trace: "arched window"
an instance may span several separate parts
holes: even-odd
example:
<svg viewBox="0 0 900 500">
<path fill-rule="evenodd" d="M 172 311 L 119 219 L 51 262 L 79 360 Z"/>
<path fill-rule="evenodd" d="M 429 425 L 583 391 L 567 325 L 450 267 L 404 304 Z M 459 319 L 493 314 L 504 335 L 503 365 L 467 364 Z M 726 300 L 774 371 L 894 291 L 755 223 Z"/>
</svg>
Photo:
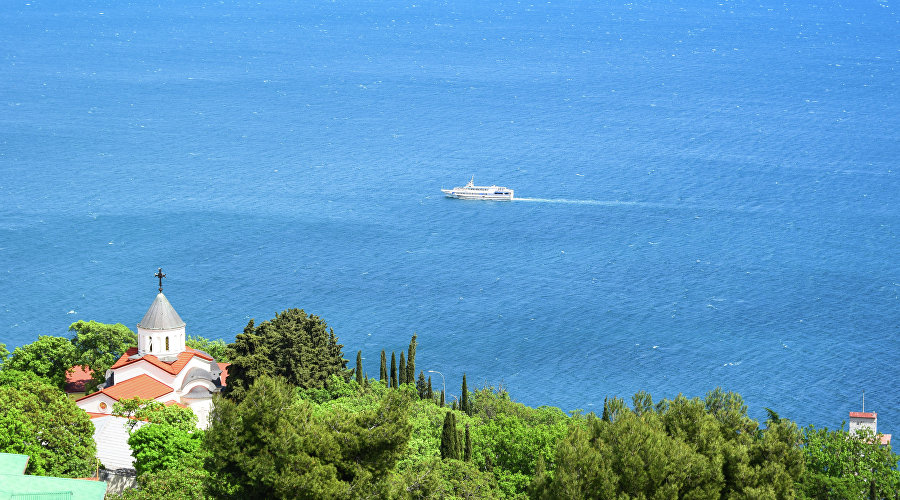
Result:
<svg viewBox="0 0 900 500">
<path fill-rule="evenodd" d="M 152 352 L 153 348 L 152 339 L 152 337 L 148 337 L 148 351 L 151 352 Z"/>
<path fill-rule="evenodd" d="M 169 338 L 170 337 L 166 336 L 165 341 L 165 350 L 168 351 L 169 351 L 170 347 L 169 346 Z"/>
</svg>

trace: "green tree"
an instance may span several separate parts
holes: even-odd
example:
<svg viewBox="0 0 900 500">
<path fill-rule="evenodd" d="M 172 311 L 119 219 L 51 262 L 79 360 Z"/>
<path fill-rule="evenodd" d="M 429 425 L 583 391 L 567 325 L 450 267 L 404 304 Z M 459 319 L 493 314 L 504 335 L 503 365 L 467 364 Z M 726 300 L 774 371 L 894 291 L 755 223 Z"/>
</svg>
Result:
<svg viewBox="0 0 900 500">
<path fill-rule="evenodd" d="M 157 401 L 136 397 L 127 399 L 122 399 L 113 404 L 112 415 L 126 418 L 125 426 L 131 434 L 138 423 L 144 421 L 171 426 L 184 432 L 191 432 L 197 428 L 198 417 L 191 409 L 175 405 L 166 405 Z"/>
<path fill-rule="evenodd" d="M 441 459 L 461 459 L 459 452 L 460 450 L 459 436 L 456 427 L 456 418 L 455 413 L 453 410 L 446 412 L 443 424 L 443 428 L 441 436 L 440 447 Z"/>
<path fill-rule="evenodd" d="M 417 394 L 418 394 L 420 399 L 425 399 L 427 396 L 427 389 L 426 382 L 423 371 L 420 371 L 418 379 L 416 383 Z"/>
<path fill-rule="evenodd" d="M 138 473 L 155 472 L 168 469 L 179 469 L 183 468 L 194 469 L 202 468 L 203 458 L 201 453 L 202 431 L 195 428 L 189 432 L 169 424 L 149 423 L 139 428 L 132 433 L 128 442 L 135 460 L 135 468 Z"/>
<path fill-rule="evenodd" d="M 465 413 L 471 415 L 471 412 L 469 404 L 469 394 L 467 386 L 466 374 L 464 373 L 463 375 L 461 391 L 460 410 Z"/>
<path fill-rule="evenodd" d="M 208 494 L 217 498 L 337 498 L 381 496 L 389 473 L 408 448 L 412 428 L 408 420 L 408 406 L 412 398 L 409 390 L 385 391 L 373 383 L 380 395 L 356 392 L 316 405 L 295 397 L 293 388 L 282 380 L 264 377 L 257 380 L 243 400 L 237 404 L 224 398 L 215 401 L 211 426 L 207 431 L 203 446 L 211 452 L 205 466 L 212 474 Z M 360 399 L 364 404 L 353 404 Z"/>
<path fill-rule="evenodd" d="M 395 354 L 393 351 L 391 356 L 390 379 L 390 388 L 396 388 L 399 386 L 398 383 L 397 373 L 396 360 Z"/>
<path fill-rule="evenodd" d="M 176 468 L 162 469 L 156 472 L 145 472 L 137 477 L 137 488 L 128 488 L 118 495 L 107 494 L 107 500 L 151 500 L 166 499 L 193 500 L 203 500 L 207 498 L 204 493 L 204 484 L 209 474 L 201 468 L 174 467 Z"/>
<path fill-rule="evenodd" d="M 234 499 L 259 498 L 338 498 L 347 496 L 348 488 L 338 477 L 338 471 L 334 464 L 340 457 L 339 450 L 327 429 L 315 420 L 309 403 L 294 399 L 294 388 L 284 380 L 264 376 L 257 377 L 239 403 L 222 397 L 216 399 L 203 444 L 208 453 L 205 459 L 205 468 L 210 474 L 206 493 L 213 498 Z"/>
<path fill-rule="evenodd" d="M 495 478 L 491 472 L 479 470 L 474 464 L 458 460 L 442 460 L 437 457 L 432 457 L 414 463 L 408 468 L 395 475 L 392 479 L 394 488 L 389 495 L 383 496 L 395 498 L 438 499 L 488 499 L 503 498 L 502 493 L 498 488 Z"/>
<path fill-rule="evenodd" d="M 85 385 L 85 393 L 95 392 L 97 386 L 105 382 L 106 372 L 128 349 L 137 345 L 137 338 L 134 332 L 122 324 L 106 324 L 93 321 L 76 321 L 69 326 L 69 331 L 72 332 L 71 342 L 79 355 L 75 363 L 86 367 L 92 371 L 92 380 Z"/>
<path fill-rule="evenodd" d="M 10 369 L 3 370 L 0 370 L 0 386 L 11 386 L 18 387 L 27 381 L 34 383 L 46 384 L 53 386 L 54 384 L 49 380 L 47 378 L 41 377 L 30 371 L 22 371 Z"/>
<path fill-rule="evenodd" d="M 350 377 L 341 350 L 343 346 L 338 343 L 333 331 L 329 329 L 324 321 L 316 316 L 306 314 L 302 309 L 289 309 L 277 314 L 275 318 L 264 322 L 256 327 L 252 319 L 244 330 L 228 348 L 227 355 L 232 360 L 223 394 L 234 400 L 240 400 L 255 379 L 263 375 L 283 377 L 291 384 L 304 388 L 322 388 L 332 375 L 336 374 L 346 379 Z"/>
<path fill-rule="evenodd" d="M 407 374 L 407 370 L 405 357 L 403 352 L 401 350 L 399 365 L 399 369 L 398 374 L 399 384 L 403 385 L 408 383 Z"/>
<path fill-rule="evenodd" d="M 334 463 L 338 470 L 338 477 L 348 485 L 351 496 L 364 496 L 366 491 L 378 491 L 380 483 L 384 480 L 400 458 L 407 451 L 412 428 L 408 418 L 409 395 L 401 391 L 388 391 L 375 407 L 363 407 L 351 412 L 337 407 L 323 414 L 322 420 L 338 447 L 340 458 Z"/>
<path fill-rule="evenodd" d="M 0 452 L 30 455 L 26 474 L 65 477 L 87 477 L 93 475 L 96 465 L 96 448 L 93 438 L 94 429 L 87 414 L 57 388 L 42 381 L 23 376 L 16 385 L 0 385 Z"/>
<path fill-rule="evenodd" d="M 879 445 L 880 438 L 866 429 L 855 435 L 851 435 L 843 429 L 830 431 L 826 428 L 820 430 L 810 426 L 802 430 L 802 450 L 806 466 L 806 472 L 801 483 L 801 490 L 807 497 L 817 499 L 868 499 L 874 492 L 874 498 L 895 498 L 900 489 L 900 472 L 897 467 L 900 456 L 892 452 L 891 448 Z"/>
<path fill-rule="evenodd" d="M 464 461 L 468 462 L 472 462 L 472 452 L 473 450 L 469 424 L 465 424 L 465 434 L 464 457 Z"/>
<path fill-rule="evenodd" d="M 427 380 L 426 399 L 433 402 L 434 398 L 434 395 L 432 385 L 431 377 L 429 376 Z"/>
<path fill-rule="evenodd" d="M 198 336 L 191 335 L 187 337 L 186 342 L 187 347 L 205 352 L 214 358 L 218 362 L 228 363 L 230 360 L 227 353 L 228 345 L 225 341 L 220 339 L 213 340 L 197 335 Z"/>
<path fill-rule="evenodd" d="M 76 363 L 78 356 L 76 349 L 66 337 L 40 336 L 35 342 L 15 348 L 11 356 L 4 364 L 4 369 L 23 371 L 29 371 L 47 380 L 60 389 L 65 385 L 67 371 Z"/>
<path fill-rule="evenodd" d="M 365 379 L 363 374 L 361 350 L 359 350 L 357 354 L 356 361 L 355 376 L 356 374 L 356 382 L 363 388 Z"/>
<path fill-rule="evenodd" d="M 408 350 L 407 361 L 407 381 L 412 384 L 415 379 L 415 363 L 417 343 L 417 335 L 414 333 L 411 339 Z"/>
<path fill-rule="evenodd" d="M 0 370 L 2 370 L 4 363 L 10 354 L 5 344 L 1 343 L 0 344 Z"/>
<path fill-rule="evenodd" d="M 381 351 L 380 375 L 379 380 L 386 384 L 389 382 L 387 369 L 386 366 L 386 355 L 384 350 Z"/>
</svg>

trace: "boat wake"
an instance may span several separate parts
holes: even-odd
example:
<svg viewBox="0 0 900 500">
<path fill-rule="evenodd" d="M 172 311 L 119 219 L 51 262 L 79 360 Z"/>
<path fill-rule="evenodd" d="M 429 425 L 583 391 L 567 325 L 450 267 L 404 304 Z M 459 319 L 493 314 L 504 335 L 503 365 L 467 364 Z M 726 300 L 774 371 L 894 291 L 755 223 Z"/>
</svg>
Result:
<svg viewBox="0 0 900 500">
<path fill-rule="evenodd" d="M 765 210 L 760 207 L 746 207 L 742 206 L 734 207 L 721 207 L 701 205 L 692 203 L 664 203 L 633 201 L 605 200 L 575 199 L 553 198 L 554 199 L 536 198 L 524 198 L 514 197 L 513 201 L 534 202 L 539 203 L 562 204 L 589 205 L 611 207 L 629 207 L 665 210 L 711 211 L 744 213 L 751 212 L 760 212 Z"/>
<path fill-rule="evenodd" d="M 568 199 L 555 199 L 533 198 L 520 198 L 516 197 L 513 201 L 520 201 L 546 203 L 567 204 L 595 205 L 602 206 L 624 206 L 645 207 L 668 208 L 672 208 L 671 206 L 663 204 L 641 202 L 621 201 L 588 200 Z"/>
</svg>

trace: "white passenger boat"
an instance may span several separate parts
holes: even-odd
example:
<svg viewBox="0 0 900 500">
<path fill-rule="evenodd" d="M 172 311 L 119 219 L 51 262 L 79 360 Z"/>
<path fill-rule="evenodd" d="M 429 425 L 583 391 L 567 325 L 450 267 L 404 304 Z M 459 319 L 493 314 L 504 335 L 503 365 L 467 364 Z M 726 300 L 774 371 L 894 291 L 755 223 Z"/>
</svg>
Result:
<svg viewBox="0 0 900 500">
<path fill-rule="evenodd" d="M 471 180 L 464 186 L 450 189 L 442 189 L 442 191 L 448 197 L 462 199 L 492 200 L 497 201 L 509 201 L 513 200 L 514 191 L 508 188 L 494 185 L 488 186 L 474 186 L 474 175 Z"/>
</svg>

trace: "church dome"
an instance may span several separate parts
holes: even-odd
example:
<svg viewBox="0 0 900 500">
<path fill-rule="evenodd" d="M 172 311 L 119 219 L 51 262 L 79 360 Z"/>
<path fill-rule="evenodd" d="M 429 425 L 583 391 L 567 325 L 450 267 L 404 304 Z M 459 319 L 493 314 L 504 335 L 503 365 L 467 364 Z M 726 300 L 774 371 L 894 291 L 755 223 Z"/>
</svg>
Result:
<svg viewBox="0 0 900 500">
<path fill-rule="evenodd" d="M 170 330 L 184 327 L 185 323 L 174 309 L 162 292 L 159 292 L 155 299 L 141 321 L 138 323 L 138 327 L 147 330 Z"/>
</svg>

